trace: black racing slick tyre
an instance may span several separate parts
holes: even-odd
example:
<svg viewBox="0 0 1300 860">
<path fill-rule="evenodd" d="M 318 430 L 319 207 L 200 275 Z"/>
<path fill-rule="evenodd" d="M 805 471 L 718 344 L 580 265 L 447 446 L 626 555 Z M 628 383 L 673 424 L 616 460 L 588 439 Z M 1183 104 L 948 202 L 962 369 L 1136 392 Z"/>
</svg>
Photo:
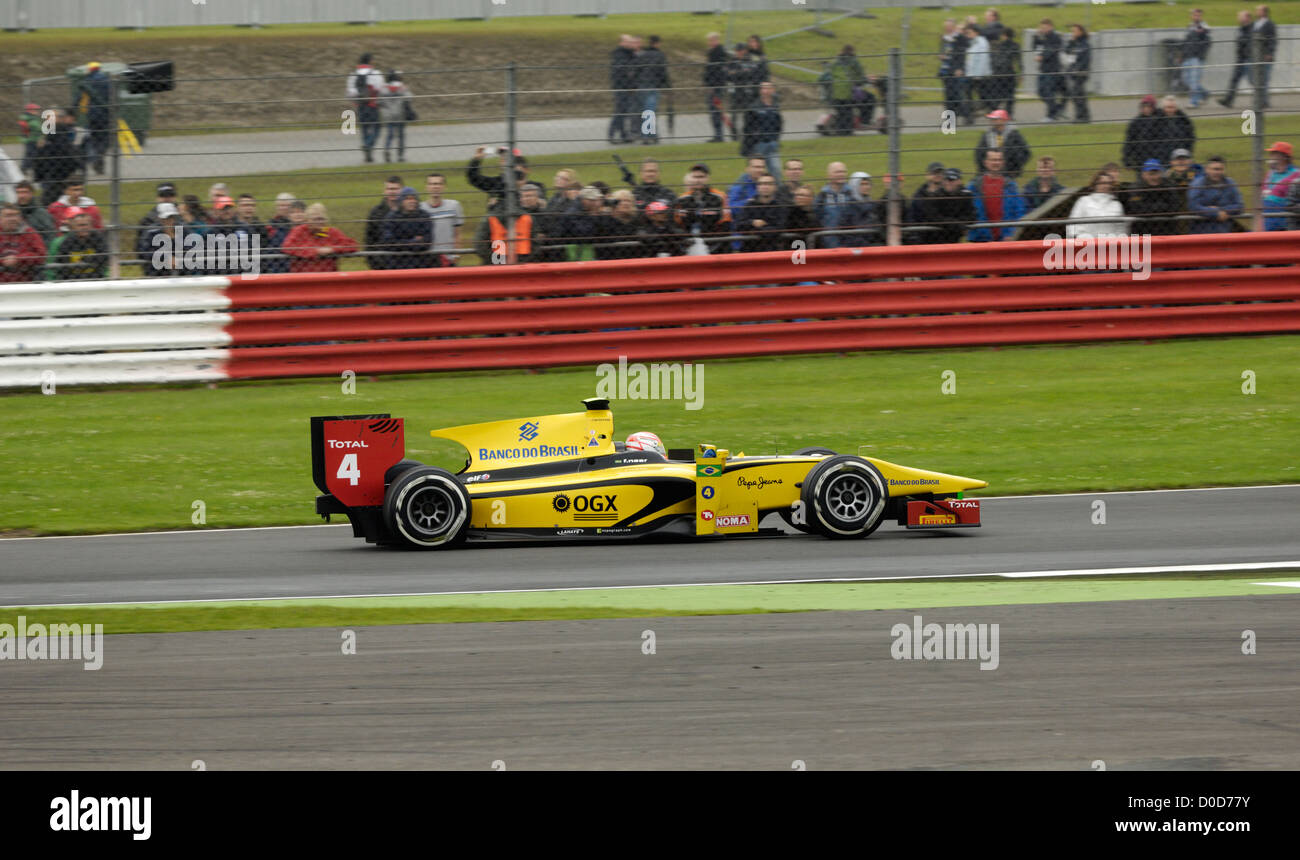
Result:
<svg viewBox="0 0 1300 860">
<path fill-rule="evenodd" d="M 787 526 L 805 533 L 817 533 L 813 527 L 805 523 L 796 523 L 793 518 L 791 510 L 781 509 L 777 513 Z M 814 446 L 799 449 L 793 452 L 793 456 L 816 456 L 821 455 L 834 456 L 837 452 L 827 448 Z"/>
<path fill-rule="evenodd" d="M 877 468 L 865 459 L 851 455 L 836 455 L 815 465 L 804 480 L 801 495 L 809 530 L 833 539 L 862 538 L 873 532 L 882 522 L 887 506 L 888 492 L 885 480 Z"/>
<path fill-rule="evenodd" d="M 407 546 L 420 549 L 442 549 L 454 546 L 464 541 L 468 527 L 471 502 L 467 489 L 449 472 L 430 466 L 419 466 L 403 471 L 387 488 L 383 510 L 384 522 L 394 537 Z"/>
</svg>

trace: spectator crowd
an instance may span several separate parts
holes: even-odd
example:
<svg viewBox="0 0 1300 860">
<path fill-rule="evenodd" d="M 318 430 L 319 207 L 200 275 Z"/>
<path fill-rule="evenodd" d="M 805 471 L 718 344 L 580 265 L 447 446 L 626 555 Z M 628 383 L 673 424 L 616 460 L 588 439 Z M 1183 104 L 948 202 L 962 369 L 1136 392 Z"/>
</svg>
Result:
<svg viewBox="0 0 1300 860">
<path fill-rule="evenodd" d="M 1198 158 L 1196 125 L 1174 95 L 1140 98 L 1115 163 L 1067 171 L 1086 182 L 1064 183 L 1052 154 L 1035 154 L 1028 135 L 1013 123 L 1021 49 L 995 8 L 980 21 L 945 21 L 939 58 L 945 108 L 966 125 L 984 120 L 968 163 L 931 162 L 910 196 L 901 185 L 836 159 L 822 177 L 807 176 L 802 158 L 780 156 L 783 116 L 759 36 L 727 49 L 718 34 L 709 34 L 701 79 L 715 142 L 738 141 L 746 165 L 735 178 L 718 177 L 703 160 L 670 178 L 657 158 L 643 158 L 635 173 L 616 156 L 624 187 L 583 180 L 575 169 L 559 169 L 548 188 L 519 150 L 479 146 L 463 171 L 466 184 L 487 196 L 486 214 L 467 230 L 464 206 L 448 196 L 448 175 L 431 171 L 419 185 L 388 175 L 356 238 L 331 223 L 327 207 L 280 192 L 264 221 L 256 197 L 214 184 L 205 198 L 180 192 L 174 181 L 157 183 L 153 207 L 118 243 L 125 258 L 133 252 L 145 277 L 185 274 L 238 274 L 237 265 L 187 253 L 188 243 L 237 240 L 258 250 L 260 273 L 336 271 L 341 258 L 360 254 L 374 270 L 455 266 L 470 251 L 484 264 L 576 261 L 885 245 L 889 194 L 898 196 L 904 244 L 1006 241 L 1031 214 L 1063 224 L 1065 234 L 1080 237 L 1140 234 L 1217 233 L 1244 229 L 1245 200 L 1223 156 Z M 86 173 L 102 167 L 104 143 L 79 134 L 74 110 L 58 110 L 44 129 L 39 105 L 27 104 L 22 113 L 24 179 L 13 187 L 15 200 L 0 207 L 0 282 L 105 278 L 111 252 L 102 211 L 86 191 Z M 673 84 L 660 38 L 623 35 L 610 57 L 610 143 L 658 143 L 658 110 Z M 386 161 L 405 161 L 405 123 L 414 118 L 410 92 L 397 69 L 381 75 L 366 54 L 348 79 L 348 95 L 355 100 L 366 161 L 380 147 Z M 1090 121 L 1084 88 L 1090 64 L 1087 30 L 1074 24 L 1065 38 L 1044 18 L 1031 44 L 1048 119 Z M 844 135 L 875 126 L 876 100 L 888 98 L 890 82 L 865 72 L 850 44 L 827 64 L 819 83 L 829 110 L 819 127 L 825 134 Z M 1300 218 L 1300 176 L 1289 142 L 1270 145 L 1260 195 L 1264 230 L 1296 229 Z M 1230 105 L 1242 78 L 1265 88 L 1277 37 L 1266 6 L 1238 18 L 1238 68 L 1221 103 Z M 1199 10 L 1193 10 L 1183 43 L 1181 70 L 1195 108 L 1212 97 L 1200 84 L 1210 32 Z"/>
</svg>

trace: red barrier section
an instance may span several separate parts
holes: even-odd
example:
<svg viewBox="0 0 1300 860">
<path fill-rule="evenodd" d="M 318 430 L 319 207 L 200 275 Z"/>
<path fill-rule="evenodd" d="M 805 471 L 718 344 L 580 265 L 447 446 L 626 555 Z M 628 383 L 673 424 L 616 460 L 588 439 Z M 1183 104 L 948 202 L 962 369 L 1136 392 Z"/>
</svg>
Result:
<svg viewBox="0 0 1300 860">
<path fill-rule="evenodd" d="M 234 378 L 335 375 L 346 369 L 364 373 L 573 365 L 628 360 L 686 359 L 767 354 L 1171 337 L 1175 336 L 1300 331 L 1300 233 L 1250 233 L 1227 236 L 1160 237 L 1152 240 L 1150 276 L 1140 281 L 1127 271 L 1045 273 L 1043 242 L 851 249 L 519 266 L 279 275 L 237 282 L 227 291 L 237 312 L 227 330 L 233 340 L 226 372 Z M 1174 269 L 1170 266 L 1239 266 L 1219 269 Z"/>
</svg>

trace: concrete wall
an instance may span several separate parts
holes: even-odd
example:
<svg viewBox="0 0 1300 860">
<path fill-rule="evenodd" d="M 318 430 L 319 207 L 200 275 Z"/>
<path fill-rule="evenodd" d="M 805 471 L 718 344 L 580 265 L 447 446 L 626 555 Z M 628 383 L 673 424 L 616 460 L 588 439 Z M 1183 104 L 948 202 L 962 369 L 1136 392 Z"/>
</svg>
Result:
<svg viewBox="0 0 1300 860">
<path fill-rule="evenodd" d="M 1171 86 L 1166 73 L 1165 54 L 1159 42 L 1166 39 L 1181 41 L 1185 31 L 1181 28 L 1110 30 L 1091 32 L 1092 53 L 1092 72 L 1089 82 L 1089 90 L 1096 95 L 1160 95 L 1181 91 L 1181 85 Z M 1236 55 L 1235 40 L 1236 25 L 1211 27 L 1212 43 L 1203 74 L 1202 84 L 1217 96 L 1223 93 L 1231 77 Z M 1300 88 L 1300 25 L 1282 25 L 1278 28 L 1278 47 L 1270 80 L 1270 89 Z M 1021 92 L 1036 93 L 1036 66 L 1030 46 L 1035 31 L 1027 30 L 1022 35 L 1022 45 L 1026 47 L 1023 64 L 1027 73 L 1022 80 Z M 1239 85 L 1239 91 L 1249 92 L 1248 85 Z M 1238 101 L 1248 107 L 1250 102 Z"/>
</svg>

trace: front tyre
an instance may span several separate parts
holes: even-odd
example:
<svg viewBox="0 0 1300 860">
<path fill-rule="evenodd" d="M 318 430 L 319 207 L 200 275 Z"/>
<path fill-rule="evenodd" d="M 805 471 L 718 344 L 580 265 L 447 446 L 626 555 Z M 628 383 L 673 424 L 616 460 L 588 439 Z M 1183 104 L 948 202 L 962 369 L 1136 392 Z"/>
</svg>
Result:
<svg viewBox="0 0 1300 860">
<path fill-rule="evenodd" d="M 787 526 L 798 531 L 810 534 L 817 533 L 815 527 L 806 523 L 795 523 L 791 510 L 783 508 L 778 511 L 778 515 Z M 837 452 L 825 447 L 812 446 L 799 449 L 791 453 L 796 456 L 834 456 Z"/>
<path fill-rule="evenodd" d="M 882 522 L 887 505 L 888 493 L 885 481 L 879 470 L 863 458 L 851 455 L 836 455 L 815 465 L 803 482 L 802 497 L 810 529 L 831 539 L 862 538 L 873 532 Z"/>
<path fill-rule="evenodd" d="M 471 500 L 465 487 L 449 472 L 434 467 L 420 466 L 402 472 L 387 489 L 383 508 L 384 522 L 394 536 L 407 546 L 423 549 L 441 549 L 457 545 L 464 540 L 467 531 Z"/>
</svg>

